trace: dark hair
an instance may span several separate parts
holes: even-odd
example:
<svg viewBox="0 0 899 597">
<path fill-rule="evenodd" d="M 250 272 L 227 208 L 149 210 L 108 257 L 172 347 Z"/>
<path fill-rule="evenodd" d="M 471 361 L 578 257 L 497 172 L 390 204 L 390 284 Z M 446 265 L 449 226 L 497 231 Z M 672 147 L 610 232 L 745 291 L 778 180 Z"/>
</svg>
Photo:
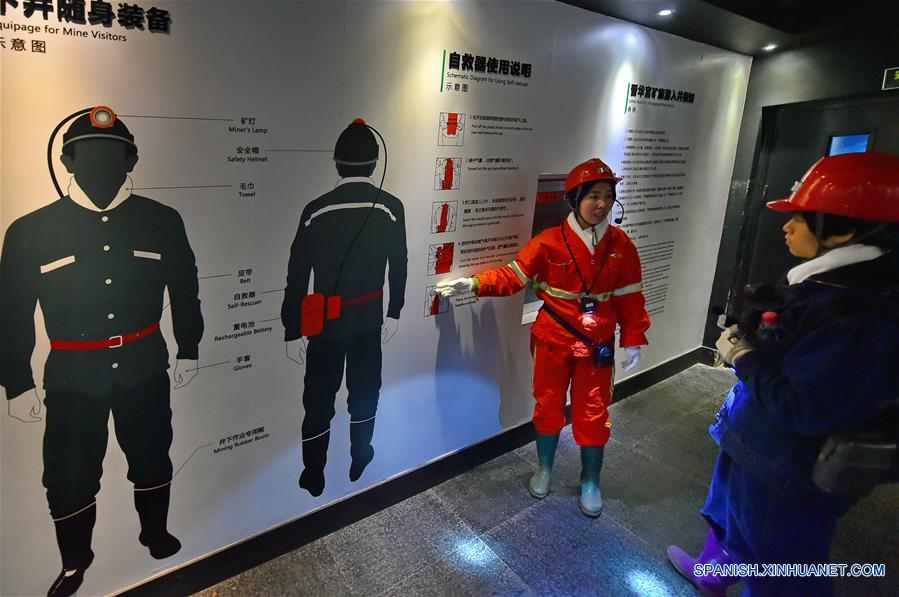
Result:
<svg viewBox="0 0 899 597">
<path fill-rule="evenodd" d="M 340 177 L 342 178 L 353 177 L 370 177 L 374 172 L 376 167 L 376 163 L 360 165 L 351 165 L 336 163 L 336 168 Z"/>
<path fill-rule="evenodd" d="M 77 139 L 76 141 L 67 144 L 62 147 L 62 153 L 68 156 L 72 159 L 74 159 L 75 153 L 75 147 L 78 143 Z M 126 152 L 126 156 L 131 157 L 129 156 L 137 155 L 138 151 L 136 146 L 130 143 L 123 141 L 121 143 L 125 146 Z"/>
<path fill-rule="evenodd" d="M 616 196 L 616 186 L 613 181 L 605 180 L 599 180 L 582 184 L 570 191 L 567 196 L 570 205 L 575 209 L 578 207 L 582 199 L 588 195 L 594 185 L 600 182 L 605 182 L 609 184 L 613 193 L 613 197 Z"/>
<path fill-rule="evenodd" d="M 817 212 L 799 212 L 798 214 L 804 219 L 811 230 L 815 233 L 819 240 L 824 240 L 833 236 L 844 235 L 851 232 L 855 234 L 852 240 L 857 240 L 863 244 L 875 246 L 885 250 L 899 249 L 899 227 L 894 223 L 878 222 L 824 213 L 820 214 L 821 218 L 820 230 L 816 230 Z"/>
</svg>

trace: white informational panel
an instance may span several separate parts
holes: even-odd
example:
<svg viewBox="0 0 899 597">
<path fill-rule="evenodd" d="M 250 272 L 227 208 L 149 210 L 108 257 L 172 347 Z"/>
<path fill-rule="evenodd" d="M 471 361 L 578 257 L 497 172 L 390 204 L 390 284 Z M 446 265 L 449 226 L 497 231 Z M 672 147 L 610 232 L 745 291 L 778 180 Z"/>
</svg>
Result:
<svg viewBox="0 0 899 597">
<path fill-rule="evenodd" d="M 0 595 L 44 594 L 62 567 L 55 528 L 96 509 L 90 545 L 94 555 L 79 594 L 115 593 L 527 421 L 533 408 L 528 326 L 521 324 L 524 298 L 440 300 L 432 291 L 438 281 L 506 264 L 530 238 L 540 173 L 557 173 L 598 154 L 626 179 L 618 189 L 625 209 L 624 227 L 634 238 L 643 259 L 652 325 L 641 371 L 699 346 L 751 59 L 552 2 L 133 2 L 1 3 L 0 220 L 4 241 L 2 382 L 16 417 L 0 413 Z M 57 197 L 48 171 L 48 140 L 64 118 L 88 107 L 109 106 L 133 136 L 139 157 L 127 181 L 135 194 L 105 211 Z M 335 258 L 341 269 L 339 322 L 382 301 L 385 315 L 401 303 L 399 319 L 362 330 L 379 337 L 360 357 L 355 335 L 286 342 L 282 314 L 289 267 L 310 261 L 310 278 L 284 308 L 287 320 L 333 271 L 319 265 Z M 181 541 L 180 551 L 155 560 L 141 542 L 133 488 L 158 473 L 147 463 L 166 460 L 165 416 L 171 406 L 173 472 L 167 529 Z M 332 201 L 345 191 L 332 155 L 338 137 L 358 117 L 375 128 L 382 137 L 373 183 L 350 183 L 371 191 L 352 209 Z M 177 339 L 190 335 L 197 318 L 184 315 L 185 291 L 158 272 L 172 265 L 167 248 L 181 221 L 198 272 L 186 274 L 204 322 L 198 362 L 182 353 Z M 84 343 L 128 336 L 155 322 L 116 326 L 143 304 L 159 313 L 160 330 L 116 348 L 88 348 Z M 74 120 L 65 121 L 49 150 L 49 158 L 63 194 L 78 195 L 61 157 L 63 138 Z M 168 347 L 170 369 L 128 357 L 162 338 Z M 324 487 L 297 486 L 319 447 Z M 91 201 L 90 173 L 103 177 L 115 169 L 108 159 L 76 170 Z M 154 373 L 172 378 L 170 392 L 133 390 Z M 36 417 L 20 407 L 52 394 Z M 149 204 L 159 220 L 130 211 Z M 123 236 L 120 222 L 129 218 L 136 233 Z M 360 449 L 367 429 L 375 456 Z M 62 531 L 84 543 L 84 528 Z M 64 415 L 80 399 L 92 407 Z M 312 420 L 324 421 L 326 434 L 314 433 Z"/>
</svg>

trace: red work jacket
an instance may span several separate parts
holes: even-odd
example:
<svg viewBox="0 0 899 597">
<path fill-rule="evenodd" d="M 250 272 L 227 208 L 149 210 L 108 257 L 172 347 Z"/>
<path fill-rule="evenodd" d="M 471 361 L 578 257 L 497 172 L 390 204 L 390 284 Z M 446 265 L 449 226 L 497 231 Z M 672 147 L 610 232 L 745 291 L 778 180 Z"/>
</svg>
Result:
<svg viewBox="0 0 899 597">
<path fill-rule="evenodd" d="M 560 226 L 547 229 L 531 240 L 508 265 L 478 274 L 477 296 L 508 296 L 522 290 L 529 281 L 535 282 L 537 296 L 570 325 L 598 344 L 609 343 L 614 339 L 615 324 L 620 326 L 620 347 L 648 344 L 645 334 L 650 324 L 642 291 L 642 272 L 636 247 L 624 231 L 610 224 L 592 255 L 567 220 Z M 579 340 L 542 309 L 531 329 L 533 336 L 558 350 L 569 351 Z M 580 324 L 580 300 L 584 287 L 573 261 L 572 254 L 587 285 L 587 293 L 597 304 L 595 318 L 600 324 L 591 331 Z"/>
</svg>

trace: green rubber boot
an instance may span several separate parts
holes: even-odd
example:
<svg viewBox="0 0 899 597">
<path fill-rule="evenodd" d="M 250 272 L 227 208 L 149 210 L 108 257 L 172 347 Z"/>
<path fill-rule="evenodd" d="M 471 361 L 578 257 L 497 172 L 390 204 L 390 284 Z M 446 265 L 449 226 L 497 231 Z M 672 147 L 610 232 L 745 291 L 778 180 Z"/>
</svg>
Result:
<svg viewBox="0 0 899 597">
<path fill-rule="evenodd" d="M 528 485 L 529 494 L 538 499 L 542 499 L 549 494 L 553 461 L 559 438 L 559 434 L 550 435 L 538 434 L 536 436 L 536 441 L 538 460 L 538 469 L 531 478 Z"/>
<path fill-rule="evenodd" d="M 603 507 L 603 501 L 599 485 L 599 480 L 603 457 L 604 447 L 581 447 L 582 470 L 581 475 L 581 494 L 579 500 L 579 505 L 582 512 L 589 517 L 595 517 L 599 516 Z"/>
</svg>

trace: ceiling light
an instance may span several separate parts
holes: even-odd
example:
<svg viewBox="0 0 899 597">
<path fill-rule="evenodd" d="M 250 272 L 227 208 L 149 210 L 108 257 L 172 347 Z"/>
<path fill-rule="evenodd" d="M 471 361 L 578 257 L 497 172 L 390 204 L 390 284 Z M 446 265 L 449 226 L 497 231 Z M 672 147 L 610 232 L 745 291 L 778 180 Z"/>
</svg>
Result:
<svg viewBox="0 0 899 597">
<path fill-rule="evenodd" d="M 662 9 L 664 10 L 660 10 L 657 14 L 664 17 L 671 16 L 674 12 L 674 10 L 670 9 Z"/>
<path fill-rule="evenodd" d="M 763 51 L 770 52 L 779 47 L 775 44 L 768 44 L 762 48 Z"/>
</svg>

